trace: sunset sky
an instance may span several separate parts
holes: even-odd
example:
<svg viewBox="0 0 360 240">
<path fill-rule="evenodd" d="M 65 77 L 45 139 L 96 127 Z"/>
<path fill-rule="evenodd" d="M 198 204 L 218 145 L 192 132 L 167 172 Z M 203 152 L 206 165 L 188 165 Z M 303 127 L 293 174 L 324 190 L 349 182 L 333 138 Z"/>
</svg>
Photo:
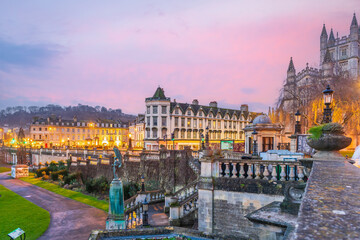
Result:
<svg viewBox="0 0 360 240">
<path fill-rule="evenodd" d="M 222 0 L 142 1 L 94 1 L 2 0 L 0 4 L 0 110 L 7 106 L 56 104 L 65 105 L 89 104 L 94 106 L 101 105 L 111 108 L 121 108 L 124 112 L 135 114 L 144 112 L 144 97 L 150 97 L 159 85 L 163 87 L 167 96 L 180 102 L 190 102 L 196 97 L 202 105 L 214 100 L 222 107 L 238 108 L 241 104 L 246 103 L 250 105 L 251 110 L 267 111 L 268 106 L 274 105 L 285 77 L 291 55 L 297 71 L 305 67 L 307 61 L 310 66 L 317 67 L 319 63 L 320 32 L 324 22 L 329 34 L 331 26 L 341 36 L 348 35 L 352 17 L 355 12 L 360 20 L 360 0 L 303 0 L 291 1 L 287 0 L 259 1 Z"/>
</svg>

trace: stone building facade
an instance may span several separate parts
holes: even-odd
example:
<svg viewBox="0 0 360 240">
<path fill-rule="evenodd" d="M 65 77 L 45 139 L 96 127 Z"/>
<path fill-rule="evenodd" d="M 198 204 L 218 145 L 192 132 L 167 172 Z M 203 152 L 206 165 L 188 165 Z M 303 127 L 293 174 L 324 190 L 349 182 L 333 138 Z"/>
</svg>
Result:
<svg viewBox="0 0 360 240">
<path fill-rule="evenodd" d="M 144 118 L 145 118 L 144 114 L 139 114 L 134 122 L 131 122 L 129 125 L 129 141 L 131 141 L 131 147 L 134 149 L 140 149 L 144 148 L 144 143 L 145 127 L 145 123 Z"/>
<path fill-rule="evenodd" d="M 57 147 L 65 147 L 63 146 L 71 147 L 110 147 L 117 146 L 121 148 L 126 148 L 128 144 L 128 128 L 127 124 L 111 120 L 81 121 L 75 117 L 71 120 L 65 120 L 60 117 L 57 118 L 49 117 L 46 119 L 37 119 L 30 125 L 30 137 L 33 146 L 48 148 Z"/>
<path fill-rule="evenodd" d="M 210 102 L 209 106 L 199 105 L 198 99 L 193 100 L 191 104 L 176 102 L 165 96 L 164 90 L 158 87 L 153 97 L 146 98 L 145 129 L 145 146 L 147 150 L 158 150 L 159 146 L 163 145 L 170 149 L 183 150 L 187 145 L 194 150 L 198 150 L 207 133 L 208 133 L 211 148 L 220 148 L 221 141 L 233 141 L 234 148 L 238 148 L 243 151 L 245 137 L 243 129 L 258 113 L 248 111 L 248 105 L 244 104 L 240 106 L 239 110 L 220 108 L 215 101 Z"/>
</svg>

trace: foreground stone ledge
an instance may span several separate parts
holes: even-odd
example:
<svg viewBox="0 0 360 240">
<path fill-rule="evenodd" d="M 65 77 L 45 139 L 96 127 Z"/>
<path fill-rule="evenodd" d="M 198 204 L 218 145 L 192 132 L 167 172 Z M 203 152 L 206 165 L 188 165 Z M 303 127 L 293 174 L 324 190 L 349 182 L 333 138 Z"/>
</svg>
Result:
<svg viewBox="0 0 360 240">
<path fill-rule="evenodd" d="M 314 161 L 312 170 L 305 192 L 305 196 L 301 204 L 295 232 L 291 239 L 299 240 L 310 239 L 360 239 L 360 169 L 345 161 L 333 161 L 322 160 L 318 161 Z"/>
</svg>

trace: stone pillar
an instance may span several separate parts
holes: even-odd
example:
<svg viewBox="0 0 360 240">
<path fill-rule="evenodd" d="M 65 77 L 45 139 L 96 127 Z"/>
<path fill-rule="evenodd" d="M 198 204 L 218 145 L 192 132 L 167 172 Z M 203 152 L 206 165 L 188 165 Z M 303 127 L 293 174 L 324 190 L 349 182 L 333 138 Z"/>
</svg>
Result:
<svg viewBox="0 0 360 240">
<path fill-rule="evenodd" d="M 219 162 L 215 161 L 211 150 L 204 150 L 204 156 L 201 160 L 201 177 L 199 182 L 199 186 L 198 195 L 199 195 L 197 205 L 198 203 L 198 230 L 209 234 L 213 233 L 214 205 L 214 188 L 213 184 L 212 177 L 219 177 Z"/>
<path fill-rule="evenodd" d="M 297 150 L 297 137 L 296 135 L 292 135 L 288 138 L 292 139 L 290 141 L 290 152 L 296 152 Z"/>
</svg>

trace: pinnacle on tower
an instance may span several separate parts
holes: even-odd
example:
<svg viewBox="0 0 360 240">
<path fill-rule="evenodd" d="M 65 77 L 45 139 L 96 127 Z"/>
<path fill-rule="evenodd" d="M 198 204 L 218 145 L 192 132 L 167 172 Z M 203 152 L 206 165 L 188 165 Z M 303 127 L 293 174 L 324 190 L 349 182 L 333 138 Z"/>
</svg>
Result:
<svg viewBox="0 0 360 240">
<path fill-rule="evenodd" d="M 331 30 L 329 38 L 329 42 L 335 42 L 335 38 L 333 33 L 333 29 L 331 27 Z"/>
<path fill-rule="evenodd" d="M 326 37 L 326 39 L 328 35 L 327 34 L 326 28 L 324 23 L 323 25 L 322 32 L 321 33 L 321 37 Z"/>
<path fill-rule="evenodd" d="M 295 73 L 295 68 L 293 62 L 292 57 L 291 57 L 289 65 L 287 72 L 289 72 L 294 71 Z"/>
<path fill-rule="evenodd" d="M 356 14 L 354 13 L 351 24 L 350 28 L 351 27 L 355 26 L 358 27 L 358 23 L 356 18 Z"/>
<path fill-rule="evenodd" d="M 325 55 L 323 63 L 328 63 L 332 62 L 331 54 L 330 53 L 328 49 L 327 48 Z"/>
</svg>

